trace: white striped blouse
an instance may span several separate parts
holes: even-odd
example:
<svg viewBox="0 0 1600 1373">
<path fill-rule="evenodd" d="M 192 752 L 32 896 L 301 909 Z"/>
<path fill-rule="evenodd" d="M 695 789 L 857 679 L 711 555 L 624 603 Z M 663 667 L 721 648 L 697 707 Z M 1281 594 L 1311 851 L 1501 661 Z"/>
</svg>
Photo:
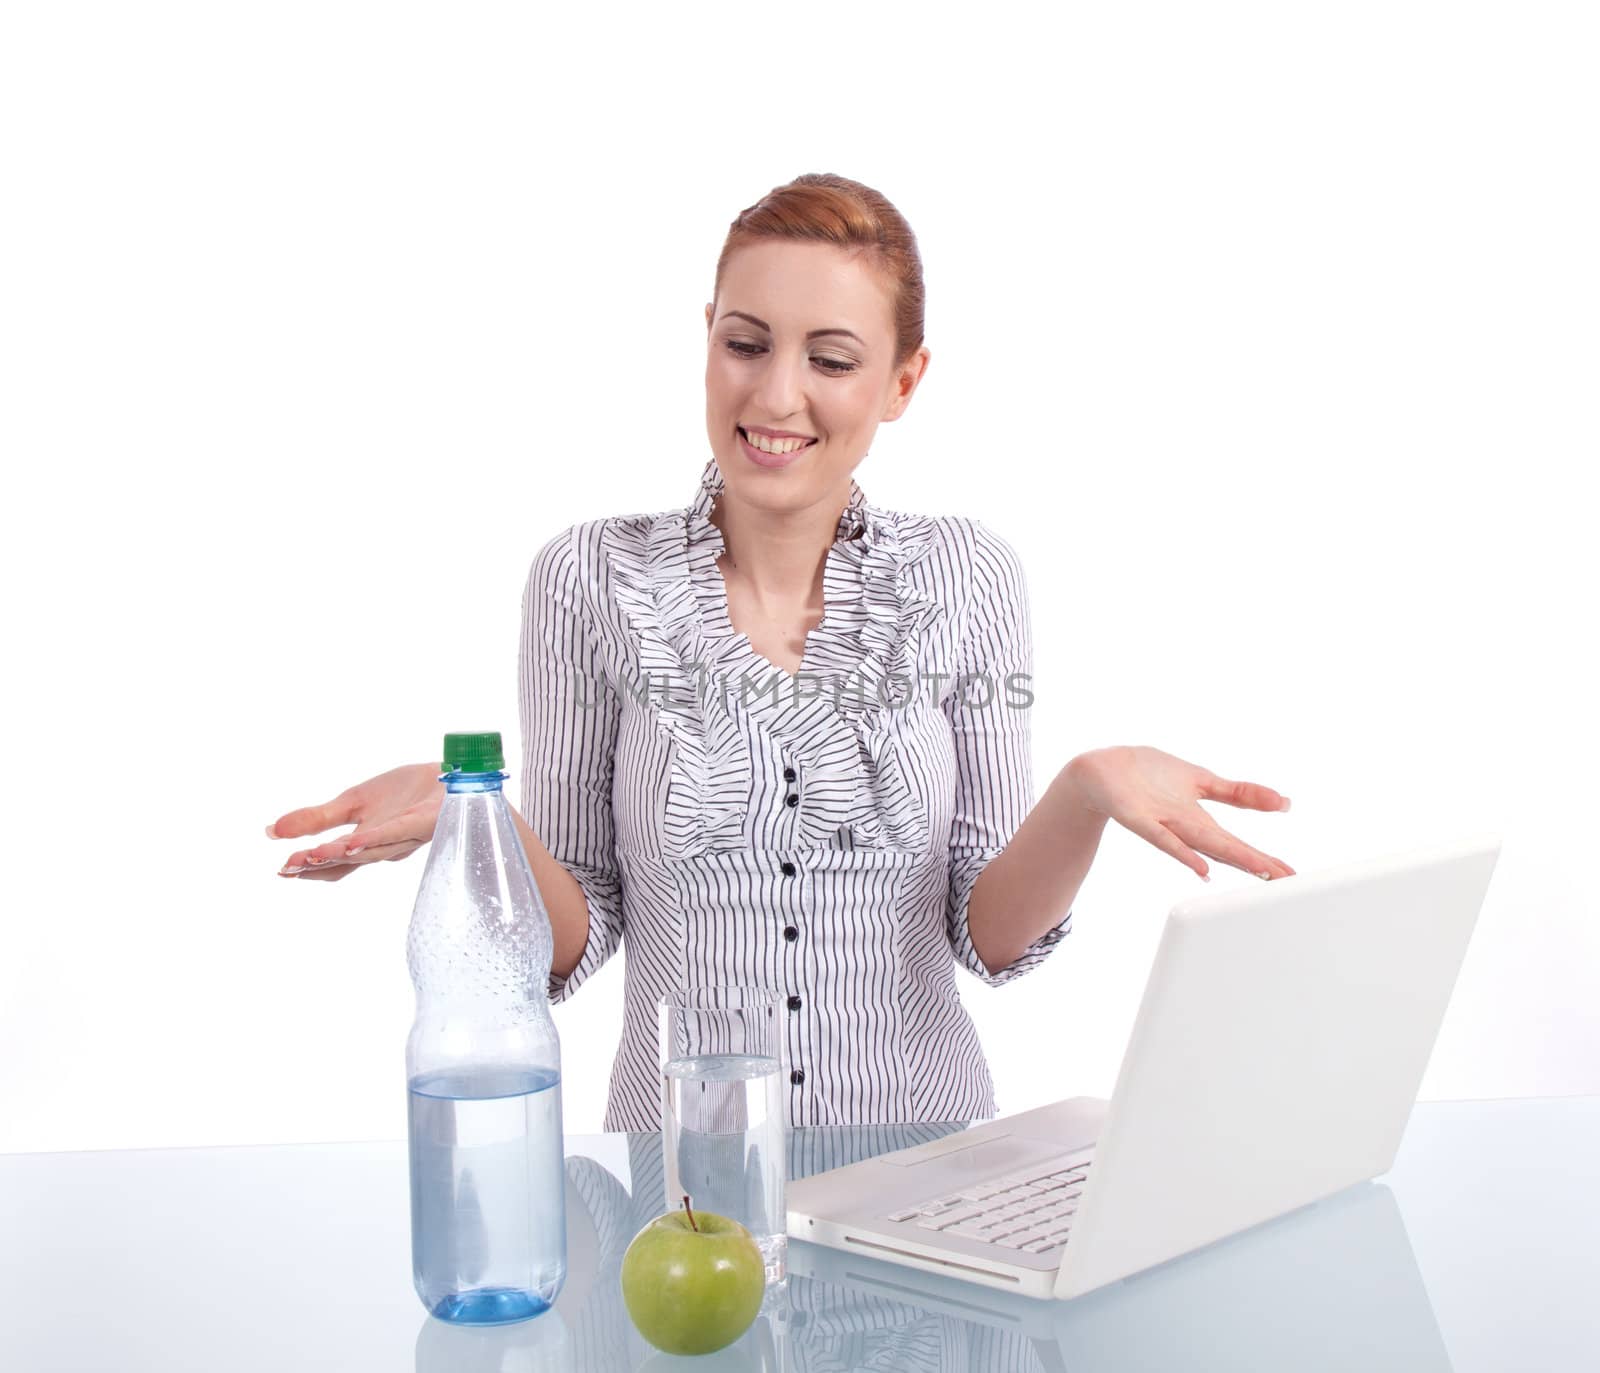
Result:
<svg viewBox="0 0 1600 1373">
<path fill-rule="evenodd" d="M 967 926 L 968 901 L 978 877 L 1031 811 L 1031 634 L 1025 578 L 1013 548 L 973 518 L 907 514 L 872 507 L 855 481 L 824 568 L 824 618 L 808 633 L 798 674 L 775 668 L 732 626 L 718 557 L 725 545 L 710 515 L 723 480 L 713 459 L 687 509 L 576 523 L 538 550 L 525 589 L 519 657 L 523 813 L 533 831 L 583 888 L 590 916 L 588 944 L 570 977 L 549 981 L 551 1000 L 565 1000 L 625 942 L 624 1021 L 609 1083 L 605 1130 L 655 1131 L 661 1126 L 656 1003 L 670 989 L 724 984 L 769 988 L 783 997 L 782 1075 L 788 1126 L 972 1119 L 995 1115 L 992 1077 L 953 978 L 956 962 L 993 987 L 1036 967 L 1070 929 L 1071 911 L 1005 968 L 990 974 L 974 950 Z"/>
</svg>

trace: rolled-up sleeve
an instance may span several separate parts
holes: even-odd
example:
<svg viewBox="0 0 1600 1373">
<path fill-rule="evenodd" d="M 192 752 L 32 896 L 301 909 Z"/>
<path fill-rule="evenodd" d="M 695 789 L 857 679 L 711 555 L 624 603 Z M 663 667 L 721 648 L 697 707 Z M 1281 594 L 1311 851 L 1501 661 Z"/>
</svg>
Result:
<svg viewBox="0 0 1600 1373">
<path fill-rule="evenodd" d="M 553 1003 L 566 999 L 619 948 L 624 932 L 622 880 L 615 853 L 612 796 L 613 760 L 620 720 L 620 701 L 608 680 L 590 618 L 584 608 L 578 551 L 582 526 L 572 526 L 548 542 L 535 557 L 524 591 L 518 674 L 522 749 L 522 802 L 524 818 L 550 854 L 572 874 L 584 892 L 589 914 L 588 940 L 579 962 L 568 978 L 550 977 L 547 990 Z"/>
<path fill-rule="evenodd" d="M 1003 969 L 990 973 L 972 945 L 968 919 L 972 890 L 986 865 L 1002 852 L 1031 810 L 1034 802 L 1031 753 L 1032 649 L 1029 603 L 1022 564 L 1009 542 L 972 520 L 975 595 L 956 670 L 957 678 L 942 704 L 953 735 L 956 765 L 955 801 L 950 839 L 947 932 L 956 961 L 988 985 L 999 986 L 1038 966 L 1070 930 L 1071 910 Z"/>
</svg>

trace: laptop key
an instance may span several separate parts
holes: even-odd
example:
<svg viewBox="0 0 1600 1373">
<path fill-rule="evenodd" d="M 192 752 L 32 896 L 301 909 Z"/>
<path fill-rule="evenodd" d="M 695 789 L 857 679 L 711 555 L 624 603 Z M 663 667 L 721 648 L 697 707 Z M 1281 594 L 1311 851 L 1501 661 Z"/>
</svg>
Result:
<svg viewBox="0 0 1600 1373">
<path fill-rule="evenodd" d="M 922 1214 L 918 1208 L 912 1207 L 889 1214 L 886 1218 L 893 1222 L 902 1222 L 912 1220 Z"/>
<path fill-rule="evenodd" d="M 994 1237 L 991 1242 L 1009 1249 L 1020 1250 L 1024 1244 L 1033 1238 L 1023 1232 L 1014 1232 L 1007 1235 Z"/>
<path fill-rule="evenodd" d="M 971 1221 L 986 1214 L 980 1208 L 968 1207 L 938 1216 L 920 1218 L 917 1223 L 920 1228 L 943 1231 L 955 1225 Z"/>
<path fill-rule="evenodd" d="M 1040 1253 L 1058 1247 L 1057 1243 L 1053 1238 L 1045 1237 L 1030 1241 L 1021 1246 L 1023 1252 Z"/>
<path fill-rule="evenodd" d="M 1057 1222 L 1053 1220 L 1036 1222 L 1024 1230 L 1020 1236 L 1025 1242 L 1047 1237 L 1057 1227 Z"/>
</svg>

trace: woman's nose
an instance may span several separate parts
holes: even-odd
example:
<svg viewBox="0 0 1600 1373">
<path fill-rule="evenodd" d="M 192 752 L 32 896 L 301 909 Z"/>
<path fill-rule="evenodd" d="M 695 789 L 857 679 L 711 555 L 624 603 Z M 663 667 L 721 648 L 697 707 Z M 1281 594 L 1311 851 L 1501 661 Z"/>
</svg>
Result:
<svg viewBox="0 0 1600 1373">
<path fill-rule="evenodd" d="M 769 357 L 768 365 L 764 368 L 757 391 L 757 401 L 764 410 L 768 422 L 776 424 L 803 411 L 805 406 L 805 358 L 788 355 L 776 349 Z"/>
</svg>

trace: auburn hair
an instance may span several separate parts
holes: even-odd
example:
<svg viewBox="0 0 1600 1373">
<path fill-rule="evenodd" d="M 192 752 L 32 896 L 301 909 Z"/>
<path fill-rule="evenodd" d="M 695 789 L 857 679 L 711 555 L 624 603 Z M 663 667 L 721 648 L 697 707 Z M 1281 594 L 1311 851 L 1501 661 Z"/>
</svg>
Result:
<svg viewBox="0 0 1600 1373">
<path fill-rule="evenodd" d="M 738 248 L 762 240 L 815 241 L 863 253 L 869 266 L 883 274 L 893 286 L 892 311 L 896 340 L 894 367 L 901 367 L 924 342 L 925 293 L 921 261 L 914 234 L 904 217 L 882 193 L 853 180 L 830 173 L 807 173 L 775 189 L 734 218 L 717 263 L 713 299 L 713 314 L 727 263 Z"/>
</svg>

